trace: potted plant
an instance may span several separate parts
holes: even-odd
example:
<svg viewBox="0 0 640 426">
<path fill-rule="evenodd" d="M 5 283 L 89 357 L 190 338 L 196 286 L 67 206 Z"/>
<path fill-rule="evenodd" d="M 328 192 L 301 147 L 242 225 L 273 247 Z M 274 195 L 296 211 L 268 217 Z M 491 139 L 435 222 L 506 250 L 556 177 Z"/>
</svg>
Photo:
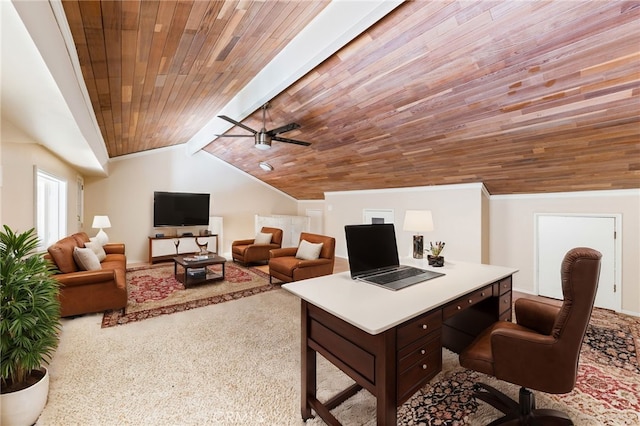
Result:
<svg viewBox="0 0 640 426">
<path fill-rule="evenodd" d="M 430 249 L 431 255 L 428 255 L 428 261 L 429 265 L 436 267 L 440 267 L 444 266 L 444 258 L 441 253 L 445 246 L 445 242 L 435 242 L 437 243 L 430 242 Z"/>
<path fill-rule="evenodd" d="M 48 370 L 44 366 L 51 358 L 58 344 L 60 327 L 60 306 L 58 298 L 59 283 L 52 277 L 52 265 L 40 254 L 36 253 L 38 238 L 34 228 L 24 233 L 16 234 L 5 224 L 0 232 L 0 303 L 0 346 L 1 358 L 0 369 L 2 409 L 0 423 L 4 425 L 31 425 L 35 423 L 45 406 L 48 394 L 49 382 Z"/>
</svg>

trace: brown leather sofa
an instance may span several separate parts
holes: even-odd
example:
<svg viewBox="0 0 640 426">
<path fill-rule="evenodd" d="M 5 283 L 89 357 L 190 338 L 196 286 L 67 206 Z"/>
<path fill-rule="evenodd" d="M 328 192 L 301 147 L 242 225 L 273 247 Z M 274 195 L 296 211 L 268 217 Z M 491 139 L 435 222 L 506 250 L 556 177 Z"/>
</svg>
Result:
<svg viewBox="0 0 640 426">
<path fill-rule="evenodd" d="M 120 243 L 110 243 L 103 246 L 106 256 L 100 263 L 101 269 L 97 270 L 81 270 L 74 258 L 73 253 L 75 247 L 85 248 L 85 243 L 91 241 L 86 233 L 80 232 L 60 240 L 48 248 L 48 253 L 44 256 L 51 260 L 57 269 L 57 273 L 53 276 L 61 283 L 59 297 L 61 305 L 61 316 L 65 317 L 114 309 L 120 309 L 125 307 L 127 302 L 125 245 Z"/>
<path fill-rule="evenodd" d="M 520 386 L 519 401 L 514 401 L 491 386 L 479 382 L 480 390 L 473 396 L 499 409 L 505 416 L 490 424 L 538 424 L 573 425 L 571 419 L 564 413 L 551 409 L 536 409 L 534 395 L 528 388 L 554 394 L 569 393 L 575 386 L 581 347 L 591 315 L 599 280 L 601 253 L 593 249 L 580 247 L 571 250 L 565 255 L 561 268 L 563 299 L 562 305 L 558 306 L 547 302 L 522 298 L 515 301 L 516 323 L 505 321 L 497 322 L 479 335 L 459 356 L 460 366 L 477 371 Z"/>
<path fill-rule="evenodd" d="M 233 260 L 244 264 L 257 263 L 264 263 L 268 261 L 270 257 L 269 250 L 281 248 L 283 236 L 283 232 L 281 229 L 269 227 L 263 227 L 260 233 L 272 234 L 271 241 L 269 244 L 255 244 L 255 239 L 246 239 L 233 241 L 231 247 Z"/>
<path fill-rule="evenodd" d="M 323 243 L 318 259 L 308 260 L 296 258 L 298 247 L 289 247 L 271 250 L 271 257 L 269 261 L 270 284 L 273 278 L 275 278 L 283 282 L 299 281 L 304 279 L 333 274 L 335 259 L 335 238 L 321 235 L 302 232 L 300 236 L 300 242 L 305 240 L 311 243 Z"/>
</svg>

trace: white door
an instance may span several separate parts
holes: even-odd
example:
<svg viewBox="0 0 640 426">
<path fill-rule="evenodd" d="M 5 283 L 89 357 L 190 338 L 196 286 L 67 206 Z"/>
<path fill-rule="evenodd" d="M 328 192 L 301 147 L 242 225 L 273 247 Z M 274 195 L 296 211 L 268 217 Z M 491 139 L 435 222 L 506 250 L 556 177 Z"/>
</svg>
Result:
<svg viewBox="0 0 640 426">
<path fill-rule="evenodd" d="M 620 245 L 616 237 L 620 235 L 618 231 L 621 219 L 619 215 L 588 216 L 568 215 L 552 215 L 538 214 L 536 222 L 537 243 L 536 270 L 536 281 L 539 295 L 562 299 L 562 294 L 560 272 L 562 261 L 566 252 L 575 247 L 589 247 L 602 252 L 601 269 L 595 306 L 620 311 L 621 307 L 621 290 L 619 286 L 621 261 Z"/>
</svg>

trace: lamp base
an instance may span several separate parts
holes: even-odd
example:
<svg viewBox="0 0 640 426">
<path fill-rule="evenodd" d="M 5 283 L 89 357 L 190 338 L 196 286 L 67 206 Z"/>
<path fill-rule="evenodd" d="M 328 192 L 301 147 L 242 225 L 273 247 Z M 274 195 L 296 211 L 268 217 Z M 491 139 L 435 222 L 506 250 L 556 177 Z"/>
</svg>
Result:
<svg viewBox="0 0 640 426">
<path fill-rule="evenodd" d="M 99 232 L 96 235 L 96 240 L 100 242 L 101 245 L 103 245 L 107 244 L 109 240 L 107 235 L 102 228 L 101 228 Z"/>
<path fill-rule="evenodd" d="M 417 259 L 421 259 L 423 258 L 424 246 L 423 236 L 421 235 L 414 235 L 413 238 L 413 258 Z"/>
</svg>

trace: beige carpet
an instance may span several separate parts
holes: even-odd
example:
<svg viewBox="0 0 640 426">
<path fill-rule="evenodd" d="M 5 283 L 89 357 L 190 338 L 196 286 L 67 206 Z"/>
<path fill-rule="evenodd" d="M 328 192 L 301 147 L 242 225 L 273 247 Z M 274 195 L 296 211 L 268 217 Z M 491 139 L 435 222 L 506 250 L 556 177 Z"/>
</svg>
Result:
<svg viewBox="0 0 640 426">
<path fill-rule="evenodd" d="M 61 342 L 50 367 L 51 385 L 48 403 L 37 425 L 97 425 L 303 425 L 299 412 L 300 400 L 300 300 L 280 289 L 236 300 L 132 323 L 122 327 L 100 328 L 101 315 L 92 315 L 64 320 Z M 581 414 L 581 411 L 593 411 L 588 399 L 581 398 L 568 411 L 578 425 L 639 424 L 640 418 L 633 410 L 610 412 L 597 407 L 594 415 Z M 333 412 L 345 425 L 375 425 L 375 401 L 368 392 L 362 391 Z M 495 382 L 484 376 L 470 376 L 459 367 L 456 356 L 445 350 L 444 371 L 432 381 L 432 386 L 441 387 L 449 384 L 453 390 L 467 386 L 469 381 Z M 319 398 L 323 400 L 349 384 L 351 380 L 319 356 Z M 427 388 L 399 409 L 402 424 L 427 424 L 411 419 L 431 392 Z M 477 411 L 463 423 L 431 423 L 480 425 L 495 417 L 495 412 L 481 403 Z M 562 403 L 540 395 L 539 406 L 560 407 Z M 317 418 L 305 423 L 312 426 L 325 424 Z M 515 395 L 518 387 L 499 383 Z"/>
</svg>

